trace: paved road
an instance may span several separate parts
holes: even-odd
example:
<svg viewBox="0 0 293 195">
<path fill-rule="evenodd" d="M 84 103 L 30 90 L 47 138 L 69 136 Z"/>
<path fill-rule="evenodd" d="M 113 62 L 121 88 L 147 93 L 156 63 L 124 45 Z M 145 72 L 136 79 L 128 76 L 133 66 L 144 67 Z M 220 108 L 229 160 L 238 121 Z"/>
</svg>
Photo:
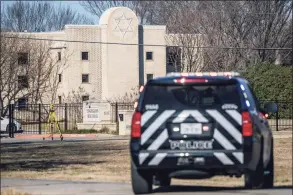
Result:
<svg viewBox="0 0 293 195">
<path fill-rule="evenodd" d="M 106 195 L 128 195 L 133 194 L 131 188 L 130 184 L 120 183 L 112 183 L 90 182 L 63 181 L 51 180 L 34 180 L 12 179 L 1 179 L 1 188 L 13 188 L 20 191 L 27 192 L 34 194 L 51 195 Z M 179 195 L 193 194 L 200 195 L 218 195 L 216 194 L 227 195 L 241 194 L 248 195 L 271 195 L 275 194 L 282 195 L 292 195 L 292 186 L 288 187 L 280 187 L 269 190 L 245 190 L 242 188 L 231 188 L 225 187 L 221 188 L 217 187 L 210 187 L 188 186 L 172 186 L 169 188 L 155 188 L 153 195 L 162 195 L 166 194 Z"/>
</svg>

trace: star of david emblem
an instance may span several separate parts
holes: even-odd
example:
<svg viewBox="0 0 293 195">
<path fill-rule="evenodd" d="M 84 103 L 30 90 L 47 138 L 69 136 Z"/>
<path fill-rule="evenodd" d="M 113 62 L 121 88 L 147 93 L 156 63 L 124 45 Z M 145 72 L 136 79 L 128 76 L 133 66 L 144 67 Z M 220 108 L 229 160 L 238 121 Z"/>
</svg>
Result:
<svg viewBox="0 0 293 195">
<path fill-rule="evenodd" d="M 128 32 L 133 32 L 133 29 L 131 27 L 132 18 L 127 18 L 123 12 L 122 16 L 115 18 L 114 19 L 114 20 L 116 24 L 114 31 L 119 32 L 120 32 L 123 38 L 124 38 L 125 34 Z"/>
</svg>

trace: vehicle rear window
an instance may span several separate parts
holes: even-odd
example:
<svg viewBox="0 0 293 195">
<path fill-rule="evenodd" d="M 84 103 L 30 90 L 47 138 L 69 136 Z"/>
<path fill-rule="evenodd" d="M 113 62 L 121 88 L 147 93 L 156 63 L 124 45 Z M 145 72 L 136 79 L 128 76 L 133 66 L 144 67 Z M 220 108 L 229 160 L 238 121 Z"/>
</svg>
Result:
<svg viewBox="0 0 293 195">
<path fill-rule="evenodd" d="M 154 84 L 147 86 L 144 97 L 143 102 L 142 108 L 145 109 L 146 105 L 158 107 L 158 109 L 184 109 L 192 107 L 195 108 L 199 108 L 216 107 L 221 106 L 225 104 L 233 104 L 238 106 L 239 109 L 241 105 L 239 93 L 237 89 L 237 84 L 213 85 L 188 85 L 184 86 L 168 85 L 157 85 Z"/>
</svg>

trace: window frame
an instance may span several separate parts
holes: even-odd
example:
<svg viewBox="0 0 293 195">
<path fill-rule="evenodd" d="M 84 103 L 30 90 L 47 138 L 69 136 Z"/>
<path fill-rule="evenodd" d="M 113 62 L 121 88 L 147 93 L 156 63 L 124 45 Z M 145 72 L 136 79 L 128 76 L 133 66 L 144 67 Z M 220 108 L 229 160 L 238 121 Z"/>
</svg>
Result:
<svg viewBox="0 0 293 195">
<path fill-rule="evenodd" d="M 82 76 L 81 74 L 82 78 L 81 82 L 84 83 L 89 83 L 89 74 L 82 74 Z M 83 80 L 83 76 L 84 76 L 87 75 L 87 82 L 84 82 Z"/>
<path fill-rule="evenodd" d="M 147 51 L 145 52 L 146 58 L 145 57 L 146 61 L 154 61 L 154 52 L 152 51 Z M 151 57 L 153 58 L 149 59 L 148 58 L 148 53 L 151 53 Z"/>
<path fill-rule="evenodd" d="M 58 52 L 57 56 L 58 54 L 58 61 L 61 61 L 62 57 L 61 52 Z"/>
<path fill-rule="evenodd" d="M 17 106 L 19 110 L 26 110 L 27 109 L 28 99 L 29 98 L 23 97 L 19 98 L 17 100 Z M 25 103 L 24 104 L 20 106 L 20 100 L 24 100 Z"/>
<path fill-rule="evenodd" d="M 89 99 L 89 95 L 82 95 L 82 102 L 90 100 Z M 87 100 L 84 100 L 85 97 L 87 97 Z"/>
<path fill-rule="evenodd" d="M 89 52 L 85 51 L 82 51 L 81 54 L 81 60 L 84 61 L 89 61 Z M 83 59 L 83 54 L 86 53 L 87 53 L 87 59 Z"/>
<path fill-rule="evenodd" d="M 58 82 L 61 83 L 62 81 L 62 74 L 58 74 Z"/>
<path fill-rule="evenodd" d="M 29 53 L 27 52 L 21 52 L 17 53 L 17 55 L 18 65 L 22 66 L 23 65 L 28 65 L 29 63 Z M 24 57 L 20 55 L 22 55 L 25 54 L 26 56 L 26 61 L 25 62 L 27 63 L 21 63 L 21 59 L 23 62 L 24 60 L 20 58 Z"/>
<path fill-rule="evenodd" d="M 149 80 L 154 78 L 154 74 L 146 74 L 146 80 L 149 81 Z M 148 75 L 149 77 L 151 75 L 152 78 L 148 79 Z"/>
<path fill-rule="evenodd" d="M 61 104 L 62 104 L 62 96 L 58 96 L 58 103 Z"/>
<path fill-rule="evenodd" d="M 18 76 L 18 79 L 17 84 L 19 89 L 25 89 L 29 88 L 29 86 L 28 77 L 26 76 L 20 76 L 22 75 Z M 25 79 L 20 79 L 22 78 L 21 77 L 26 79 L 24 80 Z M 22 82 L 25 81 L 27 82 Z"/>
</svg>

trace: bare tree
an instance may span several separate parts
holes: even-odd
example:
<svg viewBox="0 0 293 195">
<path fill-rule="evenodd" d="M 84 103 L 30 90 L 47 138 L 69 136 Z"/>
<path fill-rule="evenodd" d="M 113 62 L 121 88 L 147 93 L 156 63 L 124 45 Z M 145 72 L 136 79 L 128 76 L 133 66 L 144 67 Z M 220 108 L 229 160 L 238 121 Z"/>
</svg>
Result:
<svg viewBox="0 0 293 195">
<path fill-rule="evenodd" d="M 114 0 L 111 0 L 107 1 L 80 1 L 80 4 L 88 11 L 94 15 L 98 16 L 99 17 L 108 9 L 112 7 L 127 7 L 133 10 L 136 14 L 141 24 L 151 24 L 154 13 L 155 8 L 158 3 L 157 1 L 128 1 L 124 0 L 120 1 Z"/>
<path fill-rule="evenodd" d="M 47 96 L 45 97 L 51 102 L 49 103 L 55 104 L 56 102 L 60 84 L 60 78 L 62 81 L 62 73 L 67 69 L 69 65 L 68 63 L 69 59 L 72 55 L 73 52 L 70 52 L 68 48 L 66 46 L 64 42 L 58 42 L 58 44 L 52 45 L 51 46 L 50 50 L 50 54 L 54 59 L 55 57 L 56 62 L 51 73 L 51 74 L 46 83 L 47 89 L 46 91 L 43 91 L 43 96 Z M 58 52 L 54 51 L 58 49 Z"/>
<path fill-rule="evenodd" d="M 263 48 L 284 47 L 288 40 L 292 39 L 292 31 L 288 30 L 290 27 L 289 19 L 292 12 L 292 1 L 286 1 L 258 1 L 218 2 L 200 2 L 197 8 L 198 12 L 196 17 L 201 27 L 201 32 L 205 38 L 205 44 L 217 47 L 234 47 Z M 254 63 L 258 61 L 268 61 L 273 62 L 275 59 L 275 51 L 261 50 L 256 51 L 252 50 L 247 50 L 233 49 L 227 50 L 212 49 L 208 50 L 205 50 L 205 62 L 209 64 L 209 68 L 217 70 L 245 69 L 247 63 Z"/>
<path fill-rule="evenodd" d="M 63 94 L 63 98 L 66 103 L 82 103 L 82 97 L 83 95 L 87 95 L 89 94 L 85 94 L 85 91 L 83 87 L 79 86 L 77 90 L 73 90 L 67 94 Z"/>
<path fill-rule="evenodd" d="M 166 40 L 167 44 L 172 45 L 176 45 L 171 47 L 167 47 L 168 64 L 167 65 L 168 68 L 173 66 L 173 70 L 168 70 L 168 72 L 172 71 L 179 72 L 192 72 L 201 71 L 203 68 L 203 53 L 201 48 L 201 36 L 198 34 L 170 34 L 166 36 Z M 178 45 L 178 47 L 175 46 Z"/>
<path fill-rule="evenodd" d="M 207 48 L 203 50 L 204 64 L 203 70 L 212 70 L 216 71 L 223 70 L 241 70 L 245 69 L 247 64 L 262 61 L 267 61 L 274 62 L 276 55 L 283 58 L 288 58 L 293 51 L 275 51 L 261 50 L 257 51 L 248 49 L 236 49 L 237 48 L 261 48 L 284 47 L 288 46 L 289 40 L 292 40 L 292 24 L 290 15 L 292 14 L 292 1 L 286 0 L 279 0 L 275 1 L 201 1 L 197 2 L 183 1 L 166 1 L 157 3 L 152 16 L 152 24 L 166 25 L 168 33 L 175 34 L 202 34 L 202 46 L 210 46 L 213 48 Z M 179 49 L 171 48 L 182 53 L 183 48 Z M 235 49 L 219 49 L 219 48 L 231 47 Z M 182 43 L 181 45 L 187 45 Z"/>
<path fill-rule="evenodd" d="M 33 2 L 23 1 L 17 1 L 12 4 L 7 6 L 1 13 L 1 27 L 10 31 L 19 32 L 24 32 L 25 30 L 29 32 L 35 32 L 54 31 L 63 29 L 64 25 L 69 24 L 93 24 L 93 21 L 88 18 L 87 17 L 72 10 L 69 6 L 65 7 L 60 4 L 57 8 L 50 2 L 45 2 L 37 1 Z"/>
<path fill-rule="evenodd" d="M 125 94 L 112 97 L 106 100 L 110 103 L 116 103 L 114 102 L 123 103 L 133 103 L 138 100 L 137 99 L 139 94 L 139 86 L 135 87 L 134 87 L 130 89 L 130 91 L 125 93 Z"/>
<path fill-rule="evenodd" d="M 51 42 L 47 41 L 34 41 L 27 39 L 19 39 L 19 36 L 26 36 L 24 35 L 9 33 L 9 36 L 14 38 L 7 38 L 2 34 L 6 34 L 1 32 L 1 58 L 0 67 L 1 71 L 0 82 L 0 91 L 1 117 L 7 113 L 8 109 L 7 105 L 14 102 L 20 98 L 24 98 L 33 103 L 40 103 L 48 89 L 48 82 L 56 65 L 57 60 L 51 57 L 50 52 L 50 48 Z"/>
</svg>

